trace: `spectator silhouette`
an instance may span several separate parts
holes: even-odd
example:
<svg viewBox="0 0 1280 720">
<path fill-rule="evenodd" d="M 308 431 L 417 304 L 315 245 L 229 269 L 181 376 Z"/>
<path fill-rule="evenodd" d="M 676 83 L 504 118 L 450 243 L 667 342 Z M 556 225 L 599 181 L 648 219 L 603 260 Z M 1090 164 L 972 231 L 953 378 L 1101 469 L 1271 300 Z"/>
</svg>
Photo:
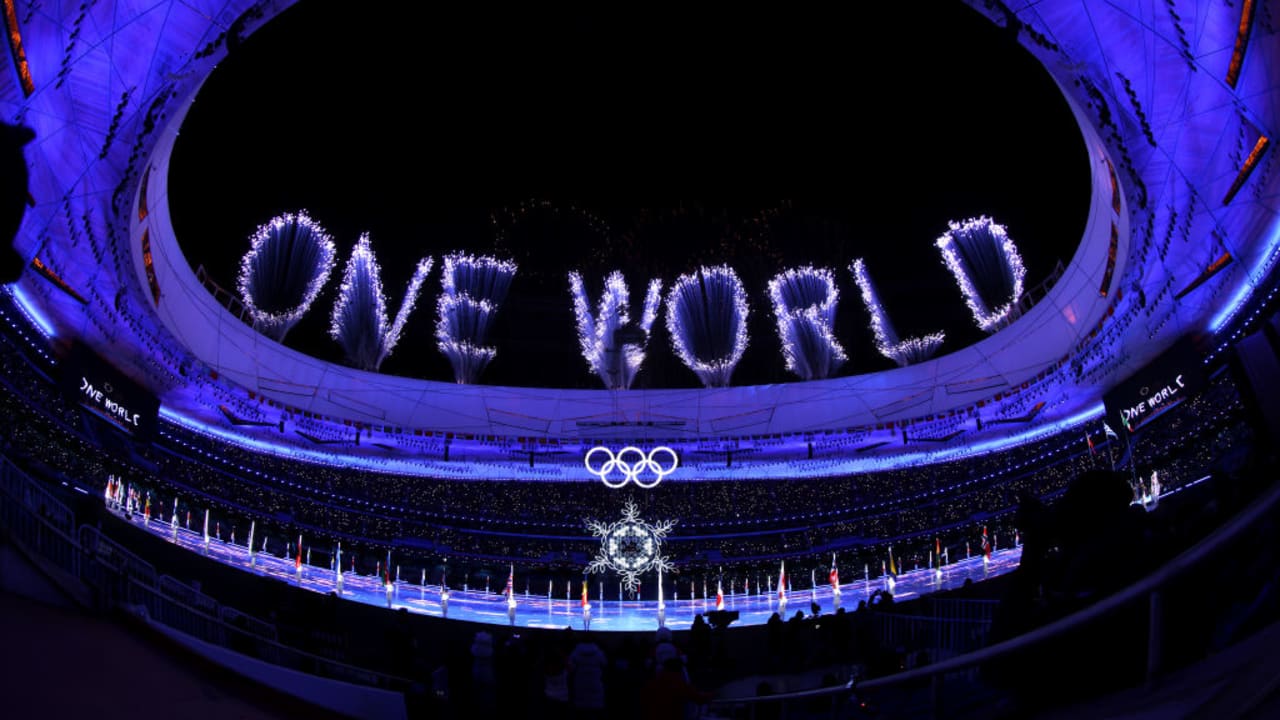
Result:
<svg viewBox="0 0 1280 720">
<path fill-rule="evenodd" d="M 1146 512 L 1131 503 L 1132 491 L 1125 474 L 1104 470 L 1089 470 L 1074 478 L 1052 513 L 1044 512 L 1028 499 L 1018 515 L 1030 523 L 1023 552 L 1030 565 L 1016 572 L 993 622 L 991 637 L 993 643 L 1018 635 L 1076 611 L 1119 590 L 1144 576 L 1152 563 L 1147 545 Z M 1065 696 L 1082 697 L 1137 681 L 1143 664 L 1144 608 L 1133 606 L 1071 631 L 1062 636 L 989 665 L 984 671 L 993 682 L 1013 688 L 1020 705 L 1029 712 L 1042 703 L 1064 702 Z"/>
<path fill-rule="evenodd" d="M 605 700 L 604 674 L 608 665 L 608 660 L 604 652 L 595 642 L 591 633 L 584 633 L 582 638 L 568 657 L 570 695 L 575 717 L 584 718 L 598 718 L 604 716 Z"/>
<path fill-rule="evenodd" d="M 690 659 L 694 669 L 701 670 L 706 668 L 711 652 L 711 628 L 700 613 L 695 615 L 690 631 Z"/>
<path fill-rule="evenodd" d="M 474 706 L 478 712 L 493 712 L 496 687 L 493 638 L 489 632 L 480 631 L 475 634 L 471 647 L 472 665 L 472 695 Z"/>
<path fill-rule="evenodd" d="M 786 648 L 786 626 L 778 612 L 773 612 L 767 623 L 769 663 L 771 669 L 775 671 L 781 670 Z"/>
<path fill-rule="evenodd" d="M 682 664 L 676 657 L 665 661 L 654 676 L 645 686 L 643 694 L 644 713 L 643 717 L 647 720 L 667 720 L 683 718 L 687 716 L 686 710 L 688 705 L 705 703 L 713 697 L 711 693 L 700 690 L 689 682 L 685 677 Z"/>
</svg>

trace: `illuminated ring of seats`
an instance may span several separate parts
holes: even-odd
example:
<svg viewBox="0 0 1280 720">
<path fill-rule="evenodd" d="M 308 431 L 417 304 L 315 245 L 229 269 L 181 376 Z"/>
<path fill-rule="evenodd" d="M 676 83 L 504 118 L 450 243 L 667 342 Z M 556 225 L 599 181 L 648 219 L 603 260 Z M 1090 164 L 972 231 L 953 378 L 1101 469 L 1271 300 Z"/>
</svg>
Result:
<svg viewBox="0 0 1280 720">
<path fill-rule="evenodd" d="M 624 447 L 616 453 L 604 446 L 597 446 L 589 449 L 584 458 L 584 465 L 590 473 L 600 478 L 605 485 L 614 489 L 623 487 L 630 481 L 644 489 L 649 489 L 655 487 L 678 467 L 678 456 L 674 450 L 665 446 L 655 447 L 647 453 L 643 450 L 634 446 Z M 665 468 L 654 459 L 659 452 L 664 452 L 670 456 L 670 468 Z M 592 464 L 592 457 L 598 453 L 603 453 L 609 457 L 596 469 Z M 640 475 L 646 472 L 652 473 L 655 477 L 652 481 L 644 482 L 640 480 Z M 622 474 L 621 481 L 611 481 L 608 477 L 616 471 Z M 625 458 L 629 454 L 638 457 L 632 462 L 627 462 Z"/>
</svg>

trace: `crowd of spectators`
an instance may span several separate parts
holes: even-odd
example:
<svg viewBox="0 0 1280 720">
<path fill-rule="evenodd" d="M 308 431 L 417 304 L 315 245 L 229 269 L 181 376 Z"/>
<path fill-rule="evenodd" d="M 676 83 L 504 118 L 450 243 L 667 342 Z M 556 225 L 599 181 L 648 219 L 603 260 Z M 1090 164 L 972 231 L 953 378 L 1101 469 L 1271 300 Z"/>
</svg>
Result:
<svg viewBox="0 0 1280 720">
<path fill-rule="evenodd" d="M 45 476 L 75 478 L 93 487 L 112 474 L 124 477 L 169 513 L 176 496 L 180 523 L 209 509 L 221 537 L 244 543 L 251 520 L 269 541 L 268 552 L 287 553 L 286 539 L 303 534 L 321 566 L 338 540 L 363 573 L 390 549 L 415 578 L 426 568 L 432 576 L 448 562 L 451 582 L 491 575 L 494 568 L 515 560 L 524 573 L 552 578 L 579 573 L 599 546 L 585 529 L 585 519 L 612 521 L 618 514 L 622 496 L 598 483 L 442 480 L 372 472 L 286 459 L 241 448 L 164 421 L 153 443 L 134 442 L 88 418 L 64 398 L 53 379 L 6 337 L 1 355 L 0 412 L 5 413 L 9 455 Z M 1021 496 L 1053 499 L 1083 470 L 1127 462 L 1135 476 L 1158 470 L 1167 489 L 1201 478 L 1210 466 L 1249 446 L 1248 428 L 1234 383 L 1221 373 L 1203 394 L 1152 423 L 1129 443 L 1100 444 L 1093 452 L 1072 431 L 1001 453 L 914 468 L 831 478 L 667 483 L 634 496 L 645 519 L 678 521 L 664 549 L 689 580 L 721 577 L 733 587 L 766 584 L 783 558 L 799 570 L 826 568 L 833 552 L 851 576 L 864 566 L 877 575 L 891 545 L 901 566 L 910 568 L 938 561 L 930 553 L 941 543 L 951 561 L 979 551 L 984 526 L 999 548 L 1012 544 L 1018 527 L 1012 511 Z"/>
</svg>

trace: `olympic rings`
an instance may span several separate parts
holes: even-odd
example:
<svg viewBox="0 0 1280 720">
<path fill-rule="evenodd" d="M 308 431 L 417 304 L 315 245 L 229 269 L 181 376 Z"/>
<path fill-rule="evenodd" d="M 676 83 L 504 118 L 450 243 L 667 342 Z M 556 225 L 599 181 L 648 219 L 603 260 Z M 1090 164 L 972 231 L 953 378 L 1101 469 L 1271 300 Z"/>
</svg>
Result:
<svg viewBox="0 0 1280 720">
<path fill-rule="evenodd" d="M 647 453 L 643 450 L 634 446 L 624 447 L 616 453 L 604 446 L 597 446 L 588 450 L 584 458 L 584 465 L 590 473 L 599 477 L 606 486 L 615 489 L 622 488 L 629 482 L 634 482 L 643 489 L 649 489 L 655 487 L 678 467 L 678 457 L 675 451 L 669 447 L 663 446 L 655 447 Z M 660 453 L 665 453 L 670 456 L 670 467 L 665 468 L 654 458 Z M 592 465 L 592 457 L 599 453 L 607 454 L 607 459 L 597 468 Z M 653 477 L 652 481 L 641 481 L 640 477 L 641 473 L 651 473 Z M 611 481 L 610 476 L 616 471 L 621 474 L 621 481 Z"/>
</svg>

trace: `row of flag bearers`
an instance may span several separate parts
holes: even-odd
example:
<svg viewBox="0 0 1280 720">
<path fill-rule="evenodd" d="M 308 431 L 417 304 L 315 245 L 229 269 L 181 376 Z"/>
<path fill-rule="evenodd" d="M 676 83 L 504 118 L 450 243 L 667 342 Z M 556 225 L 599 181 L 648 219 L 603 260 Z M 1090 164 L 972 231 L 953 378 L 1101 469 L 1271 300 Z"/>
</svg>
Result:
<svg viewBox="0 0 1280 720">
<path fill-rule="evenodd" d="M 129 515 L 140 512 L 144 524 L 150 524 L 152 509 L 151 493 L 140 490 L 113 475 L 108 478 L 104 496 L 107 504 Z M 392 606 L 396 582 L 400 582 L 400 570 L 396 568 L 394 582 L 391 573 L 391 554 L 388 549 L 385 565 L 379 562 L 375 573 L 385 588 L 388 608 Z M 892 594 L 898 576 L 903 572 L 889 545 L 887 560 L 882 560 L 882 572 L 887 590 Z M 929 565 L 940 580 L 943 566 L 949 563 L 949 549 L 942 546 L 940 538 L 935 537 L 935 545 L 929 554 Z M 791 584 L 783 560 L 780 565 L 776 595 L 779 613 L 785 613 Z M 509 621 L 514 624 L 518 605 L 514 585 L 514 567 L 512 563 L 504 591 Z M 833 554 L 826 581 L 831 585 L 834 606 L 839 609 L 841 601 L 841 586 L 836 554 Z M 343 593 L 342 549 L 338 541 L 331 563 L 337 592 Z M 580 602 L 584 628 L 590 628 L 592 606 L 590 602 L 588 581 L 583 578 Z M 302 582 L 304 561 L 304 538 L 300 534 L 294 550 L 294 568 L 298 581 Z M 981 549 L 984 571 L 990 560 L 994 544 L 986 526 L 982 526 Z M 658 569 L 658 617 L 660 626 L 665 625 L 665 593 L 663 589 L 663 571 Z M 250 568 L 256 565 L 255 538 L 257 521 L 251 521 L 247 544 Z M 207 554 L 211 542 L 209 510 L 205 508 L 202 533 L 204 550 Z M 726 606 L 722 576 L 716 583 L 715 610 L 724 610 Z M 441 604 L 444 615 L 448 612 L 449 592 L 446 576 L 441 576 Z M 178 539 L 178 503 L 175 497 L 170 518 L 173 541 Z M 810 600 L 816 604 L 817 581 L 816 570 L 811 570 Z M 870 593 L 869 567 L 864 563 L 864 584 Z M 750 581 L 748 577 L 743 583 L 743 594 L 750 595 Z M 311 565 L 310 548 L 305 550 L 305 565 Z M 221 541 L 220 523 L 215 523 L 215 536 Z M 422 569 L 421 583 L 426 585 L 426 570 Z M 264 536 L 261 551 L 266 552 L 267 540 Z M 970 545 L 966 542 L 966 558 L 970 557 Z M 690 598 L 694 597 L 694 587 L 691 581 Z M 708 597 L 704 579 L 703 598 Z M 190 528 L 190 510 L 185 525 Z M 355 569 L 355 558 L 352 557 L 352 573 Z M 1020 544 L 1015 530 L 1015 545 Z M 772 586 L 772 578 L 766 580 Z M 231 539 L 234 544 L 234 530 Z"/>
</svg>

